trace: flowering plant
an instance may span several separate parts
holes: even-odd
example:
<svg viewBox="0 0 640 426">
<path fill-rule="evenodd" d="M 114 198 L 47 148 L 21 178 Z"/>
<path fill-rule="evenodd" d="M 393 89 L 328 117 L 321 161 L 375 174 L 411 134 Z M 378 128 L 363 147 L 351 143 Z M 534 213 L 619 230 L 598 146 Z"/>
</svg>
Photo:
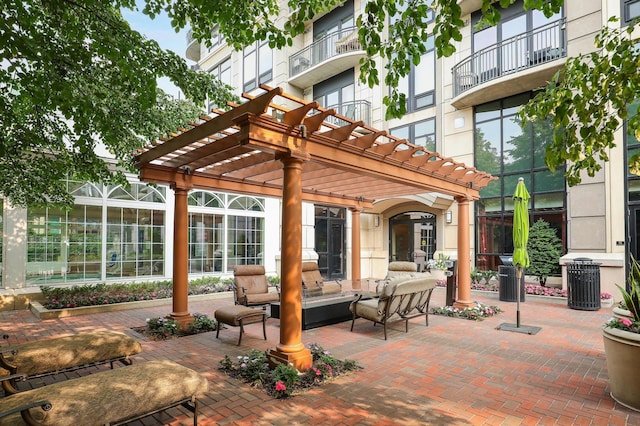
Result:
<svg viewBox="0 0 640 426">
<path fill-rule="evenodd" d="M 605 323 L 605 327 L 621 329 L 622 330 L 640 334 L 640 265 L 632 256 L 631 269 L 628 279 L 628 283 L 631 290 L 629 292 L 624 288 L 616 284 L 622 295 L 622 301 L 621 306 L 630 312 L 630 316 L 621 318 L 613 318 Z"/>
<path fill-rule="evenodd" d="M 441 253 L 440 252 L 437 259 L 430 259 L 428 262 L 428 268 L 431 269 L 447 270 L 449 267 L 450 260 L 450 256 L 445 255 Z"/>
<path fill-rule="evenodd" d="M 612 299 L 613 297 L 610 293 L 604 292 L 602 292 L 600 296 L 601 300 L 603 300 Z"/>
<path fill-rule="evenodd" d="M 490 306 L 475 302 L 475 306 L 460 309 L 452 306 L 446 306 L 432 309 L 430 313 L 441 315 L 461 318 L 478 321 L 495 315 L 503 311 L 497 306 Z"/>
</svg>

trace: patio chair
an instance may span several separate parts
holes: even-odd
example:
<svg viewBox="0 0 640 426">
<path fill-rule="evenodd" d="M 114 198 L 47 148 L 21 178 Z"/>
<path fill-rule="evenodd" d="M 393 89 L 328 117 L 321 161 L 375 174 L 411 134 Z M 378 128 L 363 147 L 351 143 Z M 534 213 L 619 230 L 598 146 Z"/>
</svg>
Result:
<svg viewBox="0 0 640 426">
<path fill-rule="evenodd" d="M 253 306 L 259 306 L 280 301 L 279 289 L 277 286 L 275 292 L 270 291 L 265 273 L 264 265 L 236 265 L 234 269 L 234 300 L 236 305 Z"/>
<path fill-rule="evenodd" d="M 316 262 L 303 262 L 302 267 L 302 277 L 303 295 L 306 297 L 311 297 L 318 296 L 341 293 L 342 291 L 340 280 L 326 281 L 324 279 L 320 273 L 318 265 Z"/>
<path fill-rule="evenodd" d="M 376 280 L 376 294 L 379 295 L 382 293 L 382 287 L 390 280 L 397 277 L 417 277 L 422 276 L 418 272 L 418 267 L 417 263 L 413 262 L 405 261 L 393 261 L 389 263 L 386 277 L 382 280 Z"/>
</svg>

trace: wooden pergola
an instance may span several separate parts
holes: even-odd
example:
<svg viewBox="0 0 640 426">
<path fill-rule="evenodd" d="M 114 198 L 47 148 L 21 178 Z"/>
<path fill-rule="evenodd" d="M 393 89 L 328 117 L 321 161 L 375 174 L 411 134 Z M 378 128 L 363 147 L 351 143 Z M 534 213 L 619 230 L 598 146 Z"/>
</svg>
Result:
<svg viewBox="0 0 640 426">
<path fill-rule="evenodd" d="M 247 101 L 238 105 L 231 105 L 230 111 L 213 111 L 214 117 L 202 116 L 199 121 L 149 145 L 135 154 L 134 159 L 143 181 L 167 184 L 175 191 L 174 251 L 173 274 L 174 292 L 172 317 L 183 324 L 192 320 L 188 307 L 188 191 L 195 188 L 282 198 L 281 281 L 280 343 L 271 353 L 273 361 L 291 363 L 301 371 L 311 366 L 311 354 L 301 341 L 302 293 L 301 285 L 302 243 L 302 201 L 349 208 L 352 215 L 352 281 L 355 289 L 360 286 L 360 212 L 371 208 L 375 200 L 431 192 L 436 192 L 453 196 L 458 206 L 458 280 L 458 306 L 471 306 L 470 287 L 469 201 L 478 199 L 480 190 L 495 177 L 368 126 L 306 101 L 284 93 L 282 89 L 260 86 L 265 92 L 257 97 L 242 95 Z"/>
</svg>

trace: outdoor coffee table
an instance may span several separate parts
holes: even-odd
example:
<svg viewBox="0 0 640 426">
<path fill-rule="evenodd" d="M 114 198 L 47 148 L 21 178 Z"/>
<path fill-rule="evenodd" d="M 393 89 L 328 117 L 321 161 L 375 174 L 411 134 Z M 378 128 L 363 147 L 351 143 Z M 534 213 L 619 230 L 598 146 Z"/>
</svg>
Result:
<svg viewBox="0 0 640 426">
<path fill-rule="evenodd" d="M 349 310 L 349 304 L 361 293 L 342 293 L 344 294 L 322 297 L 314 297 L 303 300 L 302 305 L 302 329 L 305 330 L 351 320 L 353 316 Z M 280 319 L 280 302 L 270 303 L 271 315 L 272 318 Z M 365 293 L 364 299 L 373 297 Z"/>
</svg>

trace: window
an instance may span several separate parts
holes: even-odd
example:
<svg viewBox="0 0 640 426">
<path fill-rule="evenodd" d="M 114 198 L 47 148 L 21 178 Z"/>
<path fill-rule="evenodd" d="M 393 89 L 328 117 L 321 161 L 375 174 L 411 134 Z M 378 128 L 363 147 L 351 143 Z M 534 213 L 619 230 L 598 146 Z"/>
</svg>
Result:
<svg viewBox="0 0 640 426">
<path fill-rule="evenodd" d="M 561 56 L 564 44 L 563 39 L 563 31 L 557 22 L 562 18 L 562 11 L 548 18 L 539 10 L 525 10 L 521 0 L 501 12 L 501 21 L 495 26 L 481 28 L 473 31 L 473 51 L 476 55 L 472 64 L 473 72 L 480 82 L 488 81 L 510 72 L 514 72 L 521 68 L 549 61 Z M 472 28 L 479 21 L 481 14 L 478 10 L 472 16 Z"/>
<path fill-rule="evenodd" d="M 352 119 L 356 119 L 355 87 L 354 80 L 354 70 L 350 69 L 313 86 L 314 99 L 320 106 L 329 109 L 333 108 L 338 113 Z M 333 116 L 328 119 L 338 125 L 344 125 L 344 123 Z"/>
<path fill-rule="evenodd" d="M 435 118 L 431 118 L 426 120 L 395 128 L 390 130 L 391 134 L 402 139 L 406 139 L 416 145 L 424 147 L 427 150 L 432 152 L 436 151 L 435 142 Z"/>
<path fill-rule="evenodd" d="M 248 92 L 257 88 L 261 84 L 269 82 L 272 78 L 273 70 L 273 63 L 272 50 L 269 46 L 267 41 L 261 41 L 249 46 L 244 49 L 244 91 Z"/>
<path fill-rule="evenodd" d="M 223 35 L 219 32 L 219 26 L 215 25 L 212 31 L 211 36 L 211 46 L 208 47 L 208 53 L 212 52 L 225 43 L 225 39 Z"/>
<path fill-rule="evenodd" d="M 475 110 L 475 168 L 490 173 L 500 179 L 491 182 L 480 191 L 481 198 L 476 204 L 476 237 L 477 268 L 483 270 L 497 270 L 500 255 L 510 255 L 513 251 L 512 237 L 513 207 L 512 195 L 519 177 L 523 177 L 531 196 L 530 206 L 531 224 L 541 218 L 549 223 L 566 246 L 566 212 L 564 168 L 560 168 L 554 173 L 550 172 L 544 162 L 546 146 L 552 139 L 552 123 L 537 122 L 523 130 L 515 115 L 519 107 L 530 99 L 531 93 L 523 94 L 477 106 Z"/>
<path fill-rule="evenodd" d="M 627 24 L 635 19 L 640 17 L 640 0 L 621 0 L 622 22 L 623 24 Z"/>
<path fill-rule="evenodd" d="M 101 278 L 102 251 L 102 206 L 94 206 L 77 204 L 68 212 L 52 208 L 32 208 L 27 211 L 27 282 L 31 284 L 66 281 L 81 281 L 91 279 Z"/>
<path fill-rule="evenodd" d="M 189 273 L 218 272 L 222 272 L 223 250 L 223 234 L 224 216 L 220 214 L 197 213 L 191 212 L 189 215 Z"/>
<path fill-rule="evenodd" d="M 407 95 L 407 112 L 413 112 L 435 104 L 436 61 L 434 47 L 434 37 L 429 37 L 426 46 L 427 51 L 421 57 L 420 63 L 417 66 L 412 64 L 410 74 L 399 80 L 398 85 L 399 91 Z"/>
<path fill-rule="evenodd" d="M 234 265 L 259 265 L 263 264 L 264 241 L 264 218 L 260 217 L 240 216 L 235 216 L 229 215 L 227 222 L 227 230 L 228 270 L 232 270 Z"/>
<path fill-rule="evenodd" d="M 232 86 L 231 62 L 231 58 L 227 58 L 227 59 L 212 68 L 209 73 L 213 75 L 220 81 L 225 84 Z M 213 102 L 209 102 L 208 107 L 208 111 L 218 108 L 222 107 L 224 105 L 217 105 Z"/>
<path fill-rule="evenodd" d="M 147 276 L 164 276 L 164 268 L 165 212 L 162 210 L 146 209 L 131 207 L 107 207 L 107 215 L 106 274 L 107 278 Z"/>
</svg>

